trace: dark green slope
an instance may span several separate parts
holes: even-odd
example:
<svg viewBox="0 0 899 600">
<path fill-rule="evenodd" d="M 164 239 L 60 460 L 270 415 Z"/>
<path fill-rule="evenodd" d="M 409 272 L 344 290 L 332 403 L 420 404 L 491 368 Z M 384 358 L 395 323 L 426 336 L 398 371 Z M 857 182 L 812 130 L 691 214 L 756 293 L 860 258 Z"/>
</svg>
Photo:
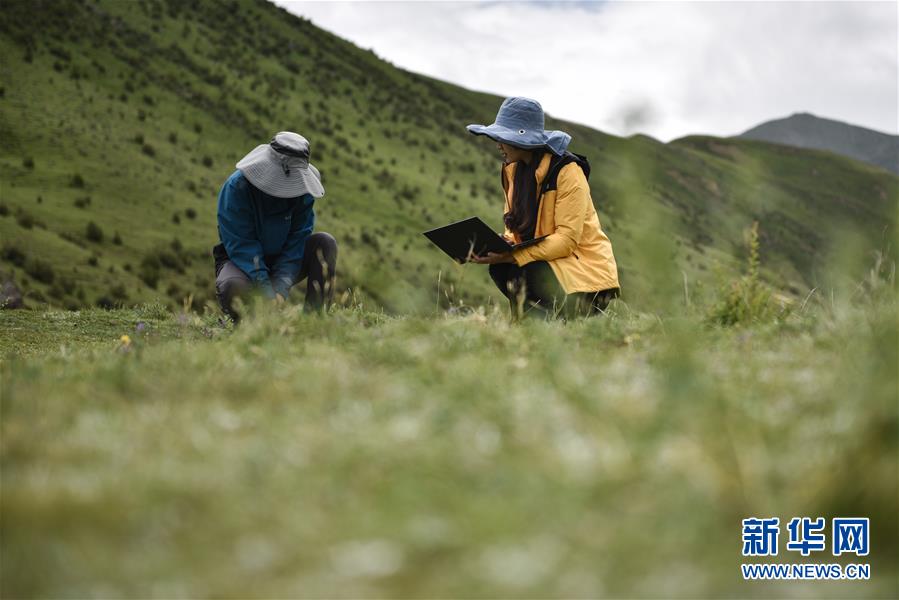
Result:
<svg viewBox="0 0 899 600">
<path fill-rule="evenodd" d="M 491 121 L 501 99 L 408 73 L 264 1 L 236 2 L 5 2 L 0 5 L 0 140 L 2 270 L 12 273 L 34 304 L 42 300 L 71 307 L 98 302 L 129 303 L 159 298 L 178 303 L 190 295 L 197 304 L 213 298 L 210 248 L 216 240 L 215 207 L 217 190 L 242 155 L 280 129 L 298 130 L 312 141 L 313 161 L 322 171 L 328 195 L 317 204 L 318 228 L 334 233 L 341 243 L 340 282 L 361 300 L 396 310 L 432 310 L 437 301 L 480 301 L 493 294 L 484 268 L 454 266 L 419 235 L 422 230 L 476 213 L 499 228 L 502 203 L 494 145 L 464 132 L 466 123 Z M 767 280 L 797 294 L 814 285 L 835 230 L 858 230 L 874 249 L 885 234 L 895 238 L 897 177 L 827 154 L 732 139 L 688 138 L 666 145 L 642 136 L 625 139 L 551 119 L 548 126 L 566 129 L 575 137 L 572 149 L 591 157 L 593 198 L 613 242 L 628 299 L 640 305 L 653 293 L 663 306 L 683 279 L 714 284 L 714 272 L 732 273 L 742 251 L 742 232 L 755 219 L 760 219 Z"/>
<path fill-rule="evenodd" d="M 748 215 L 759 221 L 763 256 L 779 274 L 808 287 L 827 285 L 826 272 L 831 260 L 840 261 L 849 250 L 865 254 L 884 252 L 895 261 L 896 213 L 899 190 L 896 177 L 882 170 L 824 151 L 807 150 L 749 140 L 723 140 L 711 137 L 693 136 L 674 141 L 670 146 L 684 148 L 704 162 L 711 191 L 706 208 L 710 216 L 709 232 L 733 231 L 727 224 L 736 216 Z M 718 237 L 714 244 L 725 244 L 724 237 Z"/>
</svg>

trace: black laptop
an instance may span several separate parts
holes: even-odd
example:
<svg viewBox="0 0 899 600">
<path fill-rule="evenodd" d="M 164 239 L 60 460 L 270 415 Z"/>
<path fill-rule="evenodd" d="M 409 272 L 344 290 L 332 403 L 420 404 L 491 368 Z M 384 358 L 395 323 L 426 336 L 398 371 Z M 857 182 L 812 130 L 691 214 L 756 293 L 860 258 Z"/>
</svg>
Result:
<svg viewBox="0 0 899 600">
<path fill-rule="evenodd" d="M 485 256 L 490 252 L 499 253 L 506 253 L 516 249 L 533 245 L 548 236 L 542 236 L 517 244 L 512 244 L 508 242 L 477 217 L 470 218 L 424 232 L 425 236 L 445 253 L 458 262 L 465 263 L 470 255 Z"/>
</svg>

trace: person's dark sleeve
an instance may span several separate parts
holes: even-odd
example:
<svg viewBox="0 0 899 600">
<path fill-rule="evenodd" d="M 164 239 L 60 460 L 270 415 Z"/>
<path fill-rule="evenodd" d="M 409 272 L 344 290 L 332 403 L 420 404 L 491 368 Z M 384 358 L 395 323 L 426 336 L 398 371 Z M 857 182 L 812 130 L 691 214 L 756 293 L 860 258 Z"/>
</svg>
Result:
<svg viewBox="0 0 899 600">
<path fill-rule="evenodd" d="M 222 188 L 219 195 L 217 215 L 220 238 L 231 261 L 246 274 L 254 284 L 260 288 L 265 295 L 274 296 L 264 256 L 263 246 L 257 235 L 254 213 L 248 192 L 230 179 Z"/>
<path fill-rule="evenodd" d="M 307 195 L 297 202 L 291 220 L 291 227 L 286 241 L 272 268 L 271 279 L 274 292 L 286 297 L 289 290 L 296 282 L 302 266 L 306 241 L 313 231 L 315 219 L 313 206 L 314 200 L 311 195 Z"/>
</svg>

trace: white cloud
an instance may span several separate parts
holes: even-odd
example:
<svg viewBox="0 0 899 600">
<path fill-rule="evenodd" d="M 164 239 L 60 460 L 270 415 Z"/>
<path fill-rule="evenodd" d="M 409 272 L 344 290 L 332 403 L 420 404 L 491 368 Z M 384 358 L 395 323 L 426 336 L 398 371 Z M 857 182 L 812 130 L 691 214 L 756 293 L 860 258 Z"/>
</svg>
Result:
<svg viewBox="0 0 899 600">
<path fill-rule="evenodd" d="M 769 119 L 804 111 L 898 134 L 897 109 L 899 102 L 899 4 L 892 2 L 659 2 L 556 3 L 392 2 L 302 2 L 278 0 L 278 4 L 406 69 L 498 95 L 523 95 L 538 98 L 550 114 L 621 135 L 640 131 L 665 140 L 693 133 L 732 135 Z"/>
</svg>

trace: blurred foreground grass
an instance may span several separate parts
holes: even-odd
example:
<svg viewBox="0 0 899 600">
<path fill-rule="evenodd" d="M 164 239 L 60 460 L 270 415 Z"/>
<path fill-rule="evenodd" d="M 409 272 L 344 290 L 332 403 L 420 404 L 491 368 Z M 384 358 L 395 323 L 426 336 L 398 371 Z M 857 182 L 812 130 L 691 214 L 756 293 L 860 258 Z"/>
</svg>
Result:
<svg viewBox="0 0 899 600">
<path fill-rule="evenodd" d="M 698 316 L 664 318 L 631 312 L 621 303 L 612 315 L 581 322 L 509 324 L 500 314 L 402 318 L 342 309 L 325 318 L 307 317 L 295 309 L 259 315 L 232 332 L 196 316 L 175 317 L 153 308 L 104 312 L 0 312 L 2 364 L 2 480 L 0 594 L 4 597 L 321 597 L 577 597 L 602 595 L 650 597 L 897 597 L 897 326 L 895 293 L 878 300 L 863 299 L 852 306 L 809 306 L 780 321 L 728 329 L 709 326 Z M 751 516 L 870 516 L 872 581 L 849 583 L 744 583 L 740 577 L 741 519 Z M 828 553 L 806 559 L 785 550 L 784 527 L 779 562 L 835 562 Z"/>
</svg>

